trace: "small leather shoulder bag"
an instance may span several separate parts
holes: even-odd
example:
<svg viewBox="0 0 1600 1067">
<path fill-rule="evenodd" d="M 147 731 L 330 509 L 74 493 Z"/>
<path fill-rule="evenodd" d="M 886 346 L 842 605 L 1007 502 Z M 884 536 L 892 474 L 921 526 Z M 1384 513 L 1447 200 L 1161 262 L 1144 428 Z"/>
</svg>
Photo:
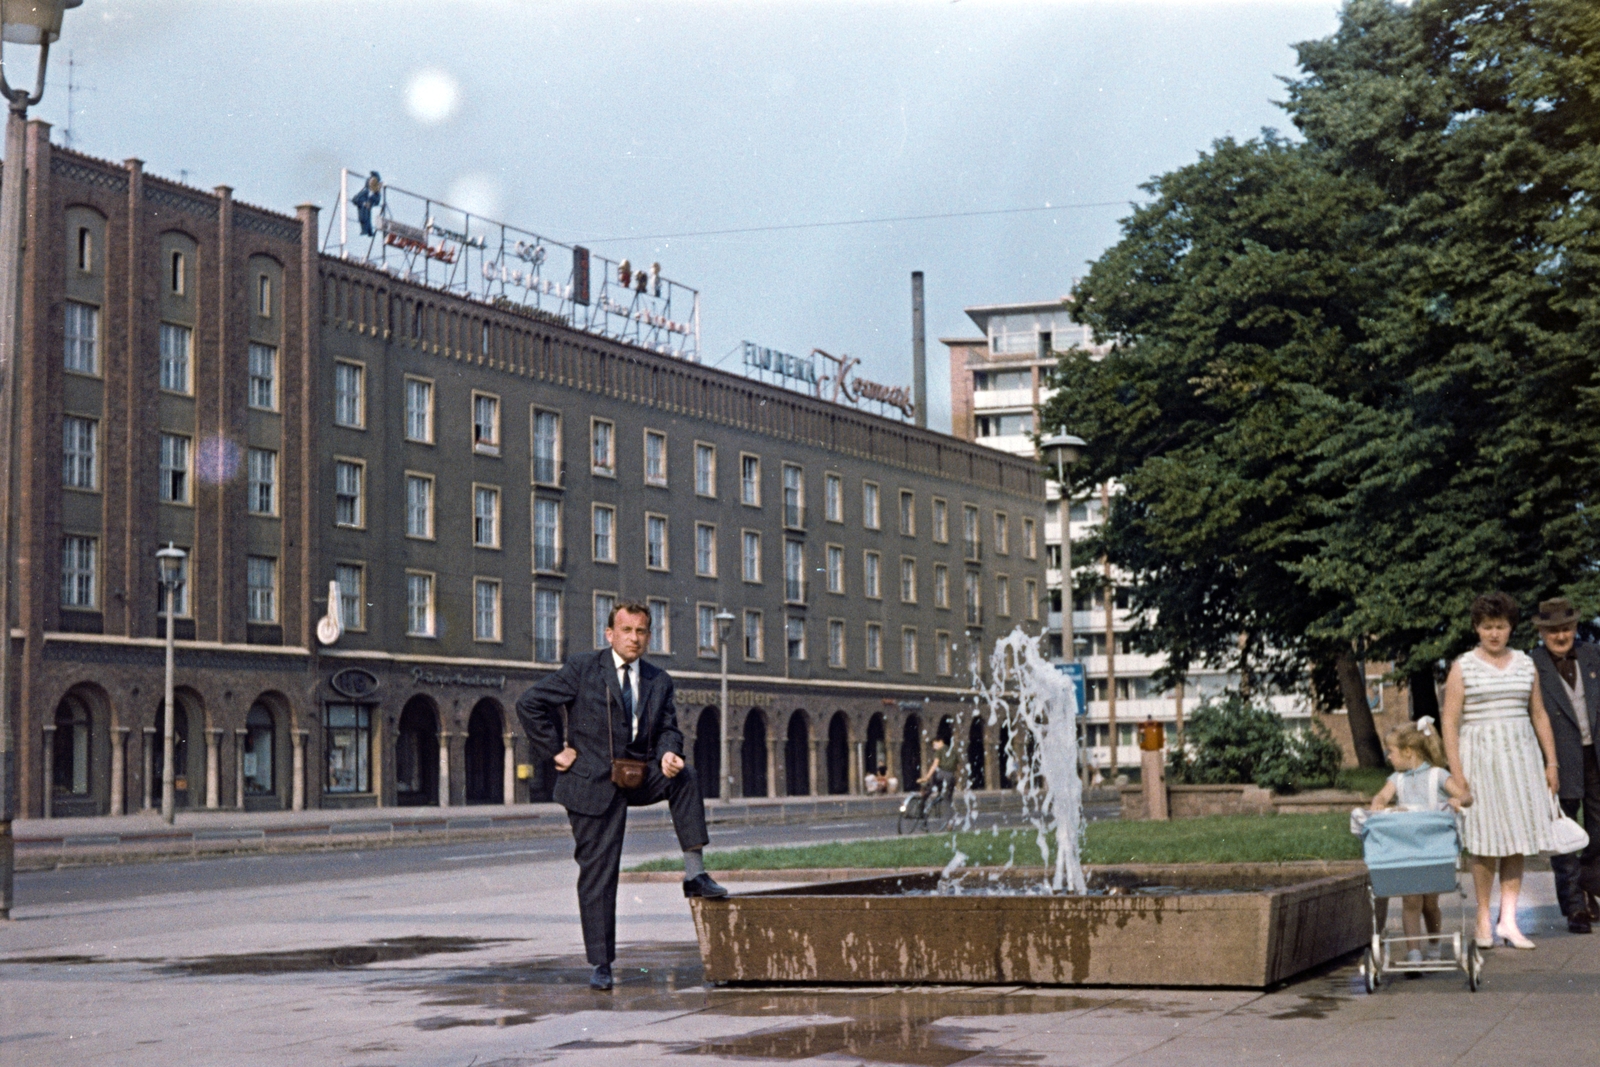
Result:
<svg viewBox="0 0 1600 1067">
<path fill-rule="evenodd" d="M 644 784 L 648 763 L 643 760 L 616 757 L 614 746 L 614 726 L 610 687 L 606 686 L 607 703 L 608 739 L 610 745 L 611 767 L 610 781 L 621 789 L 636 789 Z"/>
</svg>

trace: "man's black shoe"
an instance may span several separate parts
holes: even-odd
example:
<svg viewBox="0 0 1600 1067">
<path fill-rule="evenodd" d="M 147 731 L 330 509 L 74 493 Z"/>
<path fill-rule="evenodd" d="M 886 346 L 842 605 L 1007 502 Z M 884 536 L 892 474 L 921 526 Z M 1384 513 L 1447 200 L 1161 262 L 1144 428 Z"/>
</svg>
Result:
<svg viewBox="0 0 1600 1067">
<path fill-rule="evenodd" d="M 1571 934 L 1590 934 L 1592 930 L 1592 918 L 1587 912 L 1578 912 L 1568 917 L 1568 929 Z"/>
<path fill-rule="evenodd" d="M 589 982 L 591 989 L 599 991 L 610 991 L 613 987 L 613 979 L 610 964 L 601 964 L 594 967 Z"/>
<path fill-rule="evenodd" d="M 712 899 L 719 899 L 728 897 L 728 891 L 713 880 L 708 873 L 702 872 L 693 878 L 683 882 L 683 891 L 686 898 L 697 897 Z"/>
</svg>

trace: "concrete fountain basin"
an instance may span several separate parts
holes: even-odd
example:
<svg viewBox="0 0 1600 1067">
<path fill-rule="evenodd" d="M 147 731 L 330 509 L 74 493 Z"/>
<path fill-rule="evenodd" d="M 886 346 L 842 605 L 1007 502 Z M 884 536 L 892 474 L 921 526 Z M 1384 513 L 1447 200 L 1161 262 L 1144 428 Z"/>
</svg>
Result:
<svg viewBox="0 0 1600 1067">
<path fill-rule="evenodd" d="M 1025 895 L 1023 889 L 1041 883 L 1046 871 L 975 869 L 963 872 L 963 893 L 937 896 L 940 871 L 806 885 L 691 902 L 707 982 L 723 984 L 990 984 L 1268 987 L 1363 946 L 1371 936 L 1365 865 L 1356 862 L 1087 867 L 1091 895 Z"/>
</svg>

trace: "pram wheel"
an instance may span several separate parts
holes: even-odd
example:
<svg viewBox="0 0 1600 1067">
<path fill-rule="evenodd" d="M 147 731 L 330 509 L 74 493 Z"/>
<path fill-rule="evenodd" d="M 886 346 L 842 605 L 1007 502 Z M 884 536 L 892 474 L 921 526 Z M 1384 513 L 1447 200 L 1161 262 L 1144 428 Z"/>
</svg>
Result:
<svg viewBox="0 0 1600 1067">
<path fill-rule="evenodd" d="M 1481 987 L 1482 954 L 1475 942 L 1468 946 L 1466 961 L 1466 967 L 1469 990 L 1475 992 Z"/>
<path fill-rule="evenodd" d="M 1375 993 L 1381 986 L 1381 975 L 1377 958 L 1371 948 L 1365 950 L 1360 965 L 1360 971 L 1368 994 Z"/>
</svg>

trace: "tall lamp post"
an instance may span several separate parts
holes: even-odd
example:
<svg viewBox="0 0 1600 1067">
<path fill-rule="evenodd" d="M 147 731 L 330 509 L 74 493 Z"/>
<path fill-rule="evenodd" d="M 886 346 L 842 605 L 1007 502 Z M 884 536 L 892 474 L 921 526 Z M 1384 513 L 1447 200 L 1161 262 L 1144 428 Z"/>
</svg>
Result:
<svg viewBox="0 0 1600 1067">
<path fill-rule="evenodd" d="M 156 553 L 160 564 L 160 580 L 165 600 L 165 656 L 162 791 L 161 817 L 170 825 L 175 819 L 175 738 L 175 683 L 174 679 L 175 619 L 175 603 L 177 592 L 183 583 L 182 570 L 187 553 L 170 543 Z"/>
<path fill-rule="evenodd" d="M 720 732 L 720 781 L 719 798 L 724 801 L 731 800 L 731 767 L 729 761 L 729 718 L 728 662 L 727 641 L 735 618 L 730 612 L 723 610 L 714 616 L 717 628 L 718 644 L 720 652 L 720 688 L 719 709 L 721 717 Z"/>
<path fill-rule="evenodd" d="M 40 101 L 44 90 L 49 45 L 59 38 L 64 10 L 79 6 L 83 0 L 0 0 L 0 92 L 8 106 L 4 154 L 6 170 L 0 189 L 0 637 L 0 780 L 0 919 L 9 919 L 13 897 L 14 847 L 11 826 L 18 807 L 12 693 L 12 647 L 10 635 L 12 615 L 12 474 L 16 435 L 14 400 L 17 356 L 20 350 L 17 333 L 24 192 L 25 121 L 27 109 Z M 3 43 L 39 46 L 35 87 L 31 93 L 25 88 L 13 88 L 4 75 Z M 42 788 L 53 788 L 47 776 Z"/>
<path fill-rule="evenodd" d="M 1070 533 L 1070 490 L 1066 471 L 1079 460 L 1087 442 L 1074 435 L 1058 434 L 1042 440 L 1040 446 L 1042 456 L 1047 466 L 1054 468 L 1060 488 L 1058 505 L 1061 540 L 1061 645 L 1063 658 L 1069 662 L 1078 662 L 1078 650 L 1073 628 Z M 1083 761 L 1081 772 L 1086 783 L 1089 775 L 1089 759 L 1086 746 L 1083 742 L 1087 740 L 1087 708 L 1080 708 L 1083 737 L 1078 745 Z"/>
</svg>

